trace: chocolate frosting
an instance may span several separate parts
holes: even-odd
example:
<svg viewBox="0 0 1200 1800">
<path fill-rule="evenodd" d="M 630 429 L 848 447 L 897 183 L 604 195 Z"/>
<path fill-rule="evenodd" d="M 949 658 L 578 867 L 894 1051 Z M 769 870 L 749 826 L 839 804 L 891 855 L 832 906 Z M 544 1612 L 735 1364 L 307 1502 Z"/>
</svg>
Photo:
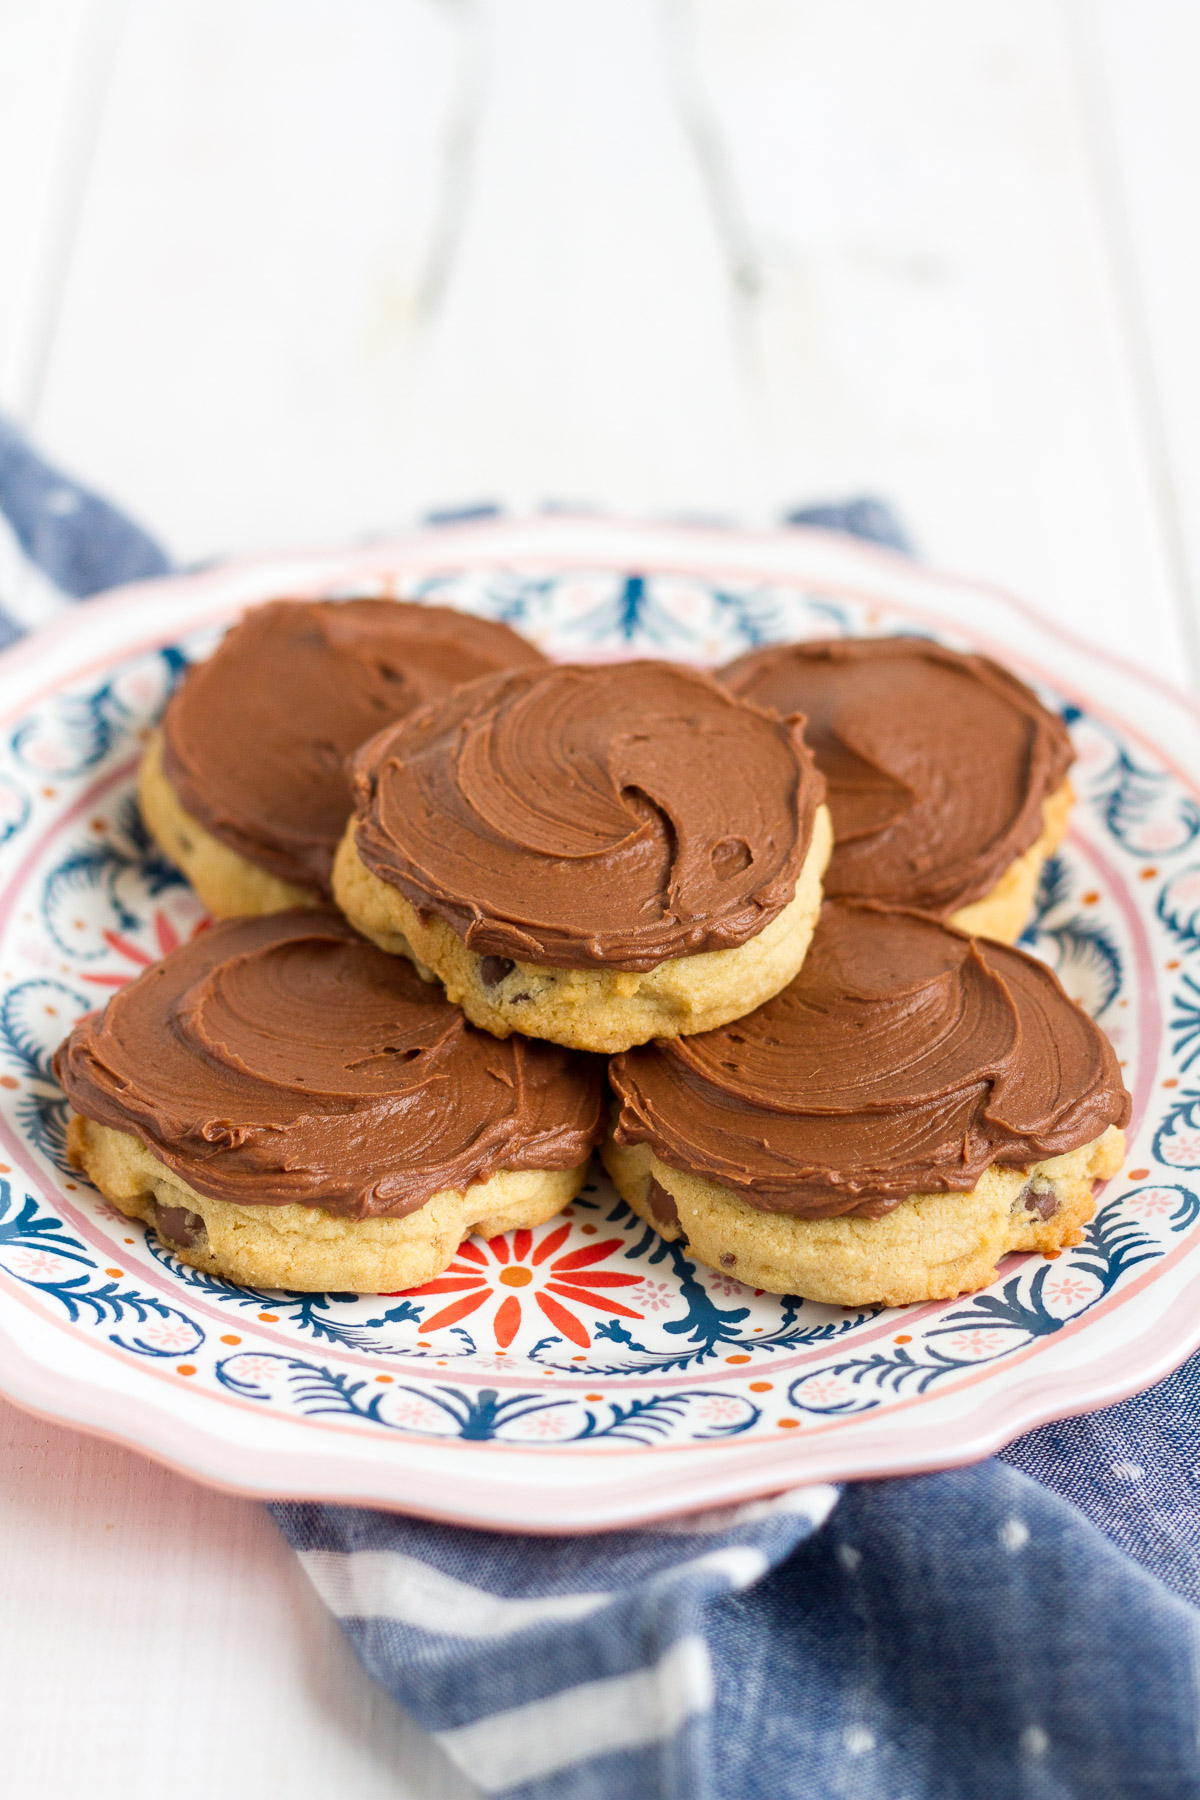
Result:
<svg viewBox="0 0 1200 1800">
<path fill-rule="evenodd" d="M 421 911 L 443 917 L 477 954 L 566 968 L 651 969 L 667 959 L 740 945 L 760 932 L 793 898 L 824 786 L 801 739 L 801 721 L 782 721 L 734 699 L 705 674 L 663 662 L 637 661 L 611 665 L 546 667 L 483 680 L 412 716 L 365 747 L 355 762 L 356 844 L 364 863 Z"/>
<path fill-rule="evenodd" d="M 1111 1046 L 1101 1030 L 1064 992 L 1053 972 L 1023 952 L 958 932 L 920 914 L 863 903 L 826 902 L 803 969 L 786 990 L 745 1018 L 704 1034 L 648 1046 L 613 1057 L 609 1075 L 619 1101 L 618 1142 L 648 1142 L 663 1163 L 719 1182 L 762 1210 L 818 1218 L 850 1213 L 879 1218 L 912 1193 L 970 1190 L 992 1163 L 1022 1168 L 1080 1147 L 1128 1120 L 1130 1105 Z"/>
<path fill-rule="evenodd" d="M 381 728 L 481 674 L 543 663 L 542 654 L 506 626 L 442 608 L 374 598 L 343 601 L 278 600 L 252 610 L 228 633 L 212 657 L 191 670 L 166 710 L 163 722 L 164 770 L 185 810 L 216 837 L 252 862 L 317 894 L 327 894 L 333 855 L 352 808 L 344 761 Z"/>
<path fill-rule="evenodd" d="M 1043 831 L 1042 802 L 1063 783 L 1074 753 L 1065 727 L 1018 678 L 984 656 L 960 654 L 914 637 L 821 640 L 756 650 L 734 661 L 718 677 L 735 693 L 785 716 L 800 711 L 807 716 L 806 737 L 827 780 L 836 843 L 823 888 L 828 895 L 917 907 L 943 917 L 990 892 L 1010 864 L 1034 843 Z"/>
<path fill-rule="evenodd" d="M 225 1201 L 262 1205 L 304 1204 L 353 1219 L 407 1215 L 443 1189 L 463 1190 L 501 1170 L 566 1169 L 585 1161 L 601 1127 L 603 1065 L 597 1060 L 515 1036 L 502 1042 L 470 1026 L 437 986 L 421 982 L 409 963 L 362 941 L 338 914 L 301 910 L 219 923 L 151 968 L 76 1026 L 54 1057 L 55 1071 L 77 1113 L 135 1136 L 198 1192 Z"/>
</svg>

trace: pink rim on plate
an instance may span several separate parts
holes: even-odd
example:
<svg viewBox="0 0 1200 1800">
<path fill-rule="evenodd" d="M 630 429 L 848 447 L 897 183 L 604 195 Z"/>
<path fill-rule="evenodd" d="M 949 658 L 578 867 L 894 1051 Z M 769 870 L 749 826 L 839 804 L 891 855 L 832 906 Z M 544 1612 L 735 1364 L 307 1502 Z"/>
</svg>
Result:
<svg viewBox="0 0 1200 1800">
<path fill-rule="evenodd" d="M 985 1456 L 1034 1424 L 1116 1401 L 1162 1377 L 1200 1343 L 1200 988 L 1200 716 L 1184 698 L 1073 640 L 1005 596 L 818 531 L 739 533 L 556 517 L 441 528 L 354 552 L 269 559 L 121 590 L 83 607 L 0 660 L 0 1390 L 26 1408 L 135 1447 L 192 1476 L 239 1493 L 372 1504 L 503 1530 L 583 1531 L 648 1520 L 811 1483 L 941 1468 Z M 1111 1034 L 1135 1100 L 1126 1167 L 1103 1191 L 1087 1242 L 1058 1256 L 1009 1257 L 985 1293 L 901 1310 L 843 1309 L 757 1293 L 694 1264 L 631 1216 L 600 1172 L 563 1217 L 533 1232 L 464 1244 L 441 1282 L 405 1295 L 249 1293 L 196 1273 L 104 1203 L 64 1161 L 64 1105 L 48 1057 L 73 1020 L 202 923 L 196 900 L 144 837 L 132 795 L 139 750 L 174 681 L 244 607 L 277 595 L 355 593 L 435 600 L 512 623 L 552 653 L 577 659 L 664 655 L 712 664 L 772 638 L 907 631 L 990 652 L 1016 668 L 1067 718 L 1076 744 L 1078 804 L 1070 839 L 1047 868 L 1027 941 Z"/>
</svg>

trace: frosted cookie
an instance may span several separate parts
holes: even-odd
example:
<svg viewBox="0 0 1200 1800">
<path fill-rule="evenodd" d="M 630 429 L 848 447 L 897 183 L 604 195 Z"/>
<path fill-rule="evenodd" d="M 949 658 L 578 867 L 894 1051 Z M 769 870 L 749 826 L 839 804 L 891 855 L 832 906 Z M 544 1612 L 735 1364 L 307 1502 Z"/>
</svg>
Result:
<svg viewBox="0 0 1200 1800">
<path fill-rule="evenodd" d="M 471 1231 L 488 1237 L 549 1219 L 577 1193 L 602 1126 L 602 1068 L 552 1045 L 494 1039 L 476 1030 L 407 964 L 362 941 L 337 914 L 307 910 L 222 922 L 152 967 L 76 1027 L 56 1053 L 54 1068 L 74 1111 L 67 1138 L 71 1156 L 115 1207 L 148 1223 L 181 1259 L 213 1275 L 257 1287 L 370 1292 L 404 1290 L 438 1276 Z"/>
<path fill-rule="evenodd" d="M 345 759 L 381 728 L 483 673 L 543 663 L 540 653 L 506 626 L 442 608 L 377 599 L 341 601 L 278 600 L 253 609 L 228 633 L 212 657 L 191 669 L 166 709 L 161 730 L 146 752 L 140 776 L 140 804 L 149 830 L 216 917 L 261 913 L 327 900 L 333 855 L 351 809 Z"/>
<path fill-rule="evenodd" d="M 984 656 L 959 654 L 916 637 L 819 640 L 756 650 L 730 664 L 719 677 L 735 694 L 782 714 L 805 713 L 807 740 L 827 781 L 836 845 L 824 884 L 827 897 L 868 899 L 927 911 L 962 928 L 1006 942 L 1016 941 L 1029 918 L 1043 862 L 1065 836 L 1073 795 L 1066 773 L 1074 756 L 1066 728 L 1019 679 Z"/>
<path fill-rule="evenodd" d="M 473 1021 L 501 1037 L 515 1030 L 586 1050 L 613 1051 L 659 1036 L 704 1030 L 745 1013 L 787 984 L 803 962 L 818 909 L 831 835 L 821 779 L 801 738 L 801 722 L 780 720 L 736 700 L 703 674 L 659 661 L 544 667 L 479 681 L 381 734 L 354 760 L 355 812 L 335 860 L 334 895 L 352 922 L 375 942 L 433 972 Z"/>
<path fill-rule="evenodd" d="M 632 1209 L 670 1238 L 686 1237 L 690 1255 L 754 1287 L 845 1305 L 894 1304 L 953 1296 L 988 1284 L 1007 1251 L 1056 1249 L 1079 1242 L 1093 1210 L 1093 1184 L 1121 1167 L 1130 1103 L 1109 1041 L 1043 964 L 1015 949 L 959 933 L 921 915 L 859 903 L 826 902 L 804 970 L 785 992 L 733 1026 L 614 1057 L 609 1069 L 617 1104 L 604 1161 Z"/>
</svg>

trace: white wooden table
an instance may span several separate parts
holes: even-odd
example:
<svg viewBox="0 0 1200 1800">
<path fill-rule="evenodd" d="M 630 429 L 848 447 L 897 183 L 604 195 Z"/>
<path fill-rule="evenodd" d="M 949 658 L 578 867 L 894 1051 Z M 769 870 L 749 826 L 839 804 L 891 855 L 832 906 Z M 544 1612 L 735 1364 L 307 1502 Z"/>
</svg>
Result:
<svg viewBox="0 0 1200 1800">
<path fill-rule="evenodd" d="M 772 519 L 788 504 L 869 491 L 891 498 L 927 557 L 1013 589 L 1111 648 L 1180 682 L 1200 681 L 1200 250 L 1194 223 L 1200 172 L 1200 9 L 1182 0 L 518 0 L 0 0 L 0 400 L 58 459 L 140 516 L 181 560 L 377 534 L 442 504 L 588 501 L 613 510 Z M 20 1800 L 349 1796 L 452 1796 L 465 1791 L 434 1749 L 364 1678 L 260 1506 L 206 1492 L 127 1453 L 0 1408 L 0 1713 L 6 1726 L 4 1790 Z"/>
</svg>

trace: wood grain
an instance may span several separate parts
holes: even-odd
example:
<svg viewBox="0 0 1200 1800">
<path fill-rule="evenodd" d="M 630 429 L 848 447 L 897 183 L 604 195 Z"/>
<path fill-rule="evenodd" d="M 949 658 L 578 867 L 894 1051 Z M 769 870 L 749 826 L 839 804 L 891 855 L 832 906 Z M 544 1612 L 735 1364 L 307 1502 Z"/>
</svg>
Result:
<svg viewBox="0 0 1200 1800">
<path fill-rule="evenodd" d="M 1196 680 L 1200 557 L 1200 252 L 1192 226 L 1200 137 L 1193 93 L 1200 27 L 1189 0 L 839 0 L 287 0 L 10 0 L 0 12 L 0 399 L 66 464 L 132 509 L 184 559 L 385 531 L 441 503 L 577 500 L 622 510 L 771 518 L 790 503 L 868 490 L 894 500 L 929 558 L 1023 592 L 1068 625 L 1175 680 Z M 45 1795 L 117 1796 L 212 1797 L 463 1793 L 434 1748 L 364 1679 L 261 1507 L 205 1492 L 137 1457 L 0 1408 L 0 1688 L 23 1728 L 8 1738 L 12 1792 Z"/>
</svg>

